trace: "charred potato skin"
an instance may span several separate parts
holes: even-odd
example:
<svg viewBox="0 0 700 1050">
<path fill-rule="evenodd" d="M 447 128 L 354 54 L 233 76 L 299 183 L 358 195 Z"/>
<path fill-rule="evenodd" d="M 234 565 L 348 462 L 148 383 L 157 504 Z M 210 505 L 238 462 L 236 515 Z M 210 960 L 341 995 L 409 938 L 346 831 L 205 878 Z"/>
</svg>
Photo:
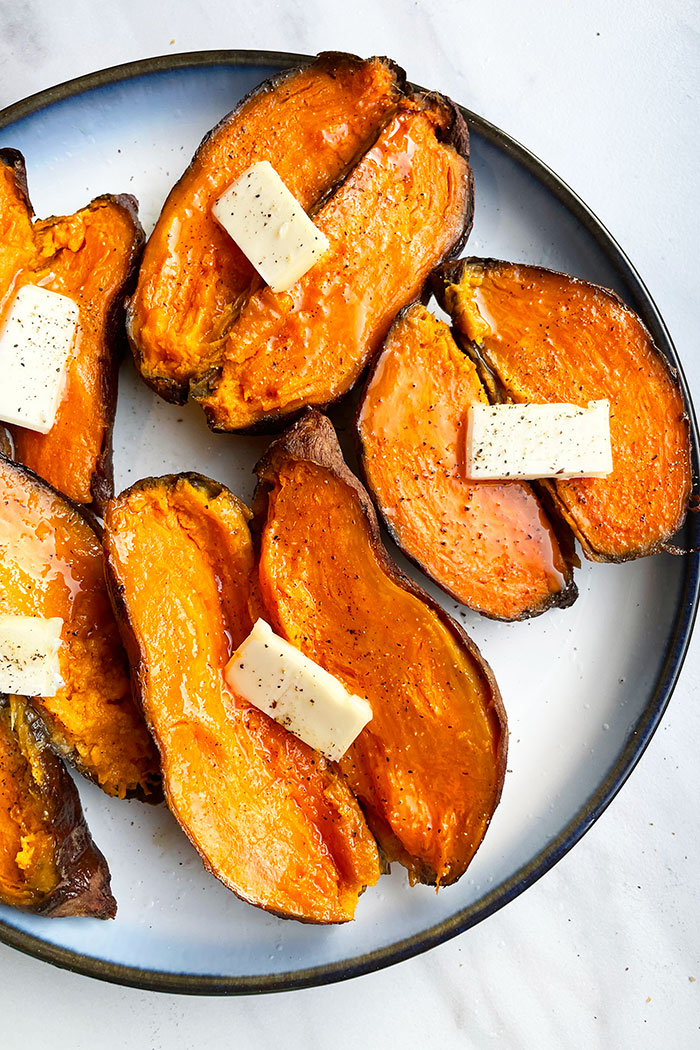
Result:
<svg viewBox="0 0 700 1050">
<path fill-rule="evenodd" d="M 34 217 L 34 210 L 29 195 L 25 158 L 20 151 L 9 147 L 0 148 L 0 164 L 11 170 L 16 188 L 23 201 L 30 219 Z"/>
<path fill-rule="evenodd" d="M 110 888 L 110 875 L 106 860 L 93 841 L 84 816 L 76 787 L 60 760 L 48 745 L 43 724 L 31 707 L 26 706 L 20 716 L 28 723 L 33 742 L 32 762 L 40 769 L 41 783 L 34 777 L 34 790 L 43 803 L 48 824 L 56 841 L 56 866 L 60 880 L 54 890 L 45 898 L 25 907 L 11 901 L 5 901 L 20 910 L 52 918 L 83 916 L 105 919 L 116 917 L 117 905 Z M 7 697 L 0 693 L 0 719 L 9 721 L 11 717 Z M 11 729 L 16 740 L 18 735 Z"/>
<path fill-rule="evenodd" d="M 654 543 L 620 555 L 602 554 L 593 546 L 558 498 L 555 483 L 545 479 L 533 483 L 543 499 L 564 539 L 567 533 L 578 541 L 587 560 L 620 564 L 662 552 L 685 553 L 669 543 L 674 534 L 683 527 L 691 504 L 689 498 L 684 512 L 668 535 Z M 546 267 L 524 264 L 531 273 L 545 276 L 564 277 L 576 287 L 588 288 L 598 293 L 625 313 L 634 315 L 674 389 L 683 401 L 684 407 L 682 419 L 687 445 L 691 446 L 691 426 L 685 396 L 678 372 L 655 342 L 644 322 L 622 299 L 614 290 Z M 446 310 L 446 291 L 450 285 L 459 284 L 467 271 L 476 265 L 485 270 L 507 268 L 518 264 L 490 257 L 469 257 L 444 262 L 433 271 L 430 281 L 431 291 L 442 308 Z M 499 380 L 482 356 L 478 345 L 453 326 L 454 339 L 474 363 L 482 376 L 492 402 L 510 399 Z"/>
<path fill-rule="evenodd" d="M 132 250 L 127 260 L 124 279 L 114 295 L 108 311 L 104 330 L 103 347 L 108 350 L 99 357 L 99 389 L 107 423 L 101 449 L 94 464 L 90 484 L 92 503 L 88 505 L 99 514 L 114 491 L 113 470 L 113 432 L 116 409 L 119 366 L 128 344 L 124 333 L 125 303 L 136 282 L 140 260 L 145 242 L 145 233 L 138 217 L 138 200 L 131 194 L 105 194 L 93 199 L 84 210 L 94 210 L 107 206 L 117 207 L 127 216 L 133 230 Z M 4 147 L 0 152 L 0 163 L 11 170 L 16 190 L 23 200 L 30 220 L 36 216 L 29 196 L 25 158 L 19 150 Z M 49 222 L 56 217 L 48 217 Z"/>
</svg>

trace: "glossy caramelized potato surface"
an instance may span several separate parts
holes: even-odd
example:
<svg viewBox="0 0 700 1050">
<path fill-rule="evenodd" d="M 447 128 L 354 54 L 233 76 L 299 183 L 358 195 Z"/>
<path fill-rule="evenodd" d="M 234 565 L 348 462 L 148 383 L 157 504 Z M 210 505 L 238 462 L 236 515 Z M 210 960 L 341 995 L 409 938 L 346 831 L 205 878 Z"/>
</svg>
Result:
<svg viewBox="0 0 700 1050">
<path fill-rule="evenodd" d="M 444 267 L 435 287 L 466 345 L 481 358 L 506 396 L 515 402 L 569 402 L 585 407 L 590 400 L 609 399 L 613 473 L 606 478 L 582 478 L 545 482 L 560 513 L 580 541 L 586 556 L 598 561 L 622 561 L 657 552 L 684 522 L 692 487 L 689 423 L 678 378 L 639 319 L 613 292 L 572 277 L 540 268 L 492 260 L 467 259 Z"/>
<path fill-rule="evenodd" d="M 129 330 L 137 364 L 145 381 L 169 400 L 184 402 L 189 392 L 203 404 L 211 428 L 230 431 L 268 428 L 309 404 L 328 405 L 350 390 L 384 337 L 395 312 L 417 294 L 431 269 L 461 244 L 471 224 L 473 197 L 466 124 L 453 104 L 437 95 L 420 95 L 406 90 L 403 74 L 386 60 L 332 54 L 262 85 L 206 138 L 187 172 L 172 191 L 146 249 L 137 288 L 129 310 Z M 253 161 L 268 160 L 329 241 L 329 250 L 288 292 L 275 293 L 264 285 L 210 212 L 217 198 Z"/>
<path fill-rule="evenodd" d="M 25 284 L 36 284 L 69 297 L 78 304 L 80 315 L 78 341 L 68 369 L 66 384 L 55 423 L 46 435 L 12 426 L 16 458 L 78 503 L 102 505 L 113 492 L 112 431 L 115 416 L 118 354 L 122 341 L 123 304 L 125 291 L 134 275 L 143 239 L 133 196 L 101 196 L 73 215 L 34 221 L 27 188 L 23 158 L 15 150 L 0 150 L 0 304 L 0 323 L 16 292 Z"/>
<path fill-rule="evenodd" d="M 353 796 L 337 768 L 228 688 L 223 673 L 229 658 L 252 629 L 251 604 L 255 602 L 253 550 L 244 506 L 227 489 L 196 474 L 142 480 L 109 504 L 106 515 L 105 547 L 112 591 L 125 636 L 144 713 L 160 749 L 167 803 L 211 872 L 242 899 L 280 915 L 318 923 L 343 922 L 352 919 L 360 892 L 379 878 L 379 859 L 375 842 Z"/>
<path fill-rule="evenodd" d="M 311 410 L 273 445 L 258 467 L 260 482 L 255 505 L 260 535 L 259 578 L 262 598 L 274 628 L 358 695 L 368 699 L 374 716 L 339 763 L 388 859 L 404 863 L 413 881 L 447 885 L 461 876 L 483 838 L 501 792 L 505 768 L 506 744 L 505 714 L 492 673 L 467 635 L 446 613 L 395 568 L 380 543 L 376 518 L 367 494 L 346 467 L 329 420 Z"/>
<path fill-rule="evenodd" d="M 474 364 L 455 344 L 448 326 L 416 302 L 397 318 L 376 361 L 358 409 L 357 422 L 361 462 L 368 486 L 390 533 L 404 553 L 454 598 L 483 614 L 508 621 L 543 612 L 554 605 L 569 606 L 576 596 L 571 565 L 535 492 L 526 482 L 474 482 L 465 477 L 465 438 L 470 405 L 489 401 Z"/>
<path fill-rule="evenodd" d="M 402 94 L 403 77 L 392 64 L 380 59 L 362 60 L 332 53 L 322 56 L 308 67 L 287 72 L 261 84 L 206 137 L 187 170 L 171 192 L 145 250 L 138 285 L 129 310 L 129 332 L 142 377 L 169 401 L 186 401 L 189 381 L 201 376 L 224 360 L 226 332 L 253 288 L 261 284 L 251 264 L 210 213 L 215 201 L 253 162 L 268 160 L 303 207 L 312 212 L 346 170 L 371 144 Z"/>
<path fill-rule="evenodd" d="M 315 216 L 316 226 L 329 238 L 329 252 L 287 293 L 274 293 L 266 286 L 251 297 L 227 333 L 223 366 L 211 390 L 195 391 L 214 429 L 249 429 L 263 420 L 288 415 L 307 405 L 327 405 L 350 390 L 383 340 L 397 310 L 417 295 L 434 264 L 447 255 L 461 235 L 469 207 L 466 159 L 445 141 L 454 113 L 441 101 L 406 101 L 380 134 L 376 142 Z"/>
<path fill-rule="evenodd" d="M 4 613 L 64 619 L 58 660 L 64 684 L 55 696 L 32 699 L 50 734 L 54 748 L 110 795 L 159 796 L 159 773 L 157 755 L 144 722 L 132 698 L 125 655 L 106 589 L 101 541 L 98 530 L 81 510 L 27 469 L 0 455 L 0 605 Z"/>
</svg>

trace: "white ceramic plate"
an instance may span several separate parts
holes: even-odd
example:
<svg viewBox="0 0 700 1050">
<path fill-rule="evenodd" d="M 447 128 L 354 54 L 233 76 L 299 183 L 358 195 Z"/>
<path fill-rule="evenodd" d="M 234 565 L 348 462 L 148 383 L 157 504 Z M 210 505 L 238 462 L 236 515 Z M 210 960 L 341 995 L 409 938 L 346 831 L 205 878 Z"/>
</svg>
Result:
<svg viewBox="0 0 700 1050">
<path fill-rule="evenodd" d="M 621 566 L 584 564 L 576 576 L 581 595 L 573 607 L 516 625 L 490 622 L 441 597 L 399 555 L 396 560 L 465 624 L 497 674 L 510 721 L 510 753 L 503 797 L 482 847 L 462 881 L 450 888 L 410 887 L 400 867 L 361 897 L 355 922 L 341 927 L 314 927 L 276 919 L 241 902 L 209 875 L 166 808 L 111 800 L 85 781 L 78 783 L 89 825 L 110 866 L 119 910 L 115 921 L 36 918 L 0 906 L 0 938 L 25 951 L 65 967 L 113 981 L 172 991 L 223 993 L 276 990 L 341 979 L 403 959 L 460 932 L 512 899 L 559 859 L 593 823 L 629 774 L 659 721 L 678 674 L 692 626 L 698 590 L 697 559 L 662 555 Z M 142 222 L 149 233 L 166 195 L 204 135 L 251 87 L 301 56 L 245 52 L 208 52 L 146 61 L 98 73 L 30 98 L 0 113 L 0 145 L 18 148 L 26 157 L 30 194 L 38 216 L 73 212 L 99 193 L 131 192 L 139 198 Z M 642 315 L 662 350 L 676 361 L 670 338 L 643 284 L 617 245 L 580 200 L 531 154 L 480 118 L 469 112 L 476 191 L 476 221 L 467 252 L 546 265 L 612 287 Z M 122 368 L 114 444 L 117 491 L 145 475 L 195 469 L 223 482 L 249 502 L 253 488 L 252 468 L 269 439 L 210 434 L 198 407 L 177 408 L 161 401 L 140 382 L 129 360 Z M 688 524 L 683 541 L 697 546 L 697 525 Z"/>
</svg>

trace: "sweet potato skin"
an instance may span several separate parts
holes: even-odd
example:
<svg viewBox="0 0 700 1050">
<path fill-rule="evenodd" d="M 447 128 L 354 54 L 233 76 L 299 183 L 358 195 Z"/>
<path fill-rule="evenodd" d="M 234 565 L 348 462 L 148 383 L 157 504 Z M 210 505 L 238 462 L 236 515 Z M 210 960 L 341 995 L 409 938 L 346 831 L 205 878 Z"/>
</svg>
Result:
<svg viewBox="0 0 700 1050">
<path fill-rule="evenodd" d="M 446 886 L 460 878 L 481 842 L 502 792 L 507 750 L 507 719 L 493 673 L 465 631 L 436 603 L 393 564 L 382 545 L 375 511 L 366 491 L 345 465 L 330 420 L 311 409 L 273 444 L 256 469 L 260 481 L 254 503 L 254 530 L 259 548 L 259 575 L 263 601 L 275 629 L 373 705 L 373 717 L 341 762 L 341 768 L 360 801 L 387 859 L 404 863 L 412 881 Z M 385 622 L 387 634 L 380 645 L 405 644 L 404 633 L 415 617 L 418 646 L 444 660 L 458 669 L 441 694 L 434 682 L 423 681 L 422 661 L 414 665 L 408 648 L 378 655 L 371 633 Z M 344 560 L 344 540 L 334 517 L 332 533 L 325 515 L 336 497 L 344 502 L 343 517 L 357 536 L 357 561 Z M 334 605 L 333 629 L 322 618 L 295 621 L 291 611 L 295 595 L 306 596 L 303 608 L 319 610 L 324 600 Z M 385 609 L 376 598 L 373 629 L 356 601 L 365 584 L 375 596 L 385 584 L 391 593 Z M 294 517 L 293 579 L 284 574 L 286 514 Z M 425 691 L 425 708 L 410 693 L 412 675 Z M 291 495 L 278 514 L 278 495 L 289 482 Z M 311 512 L 303 506 L 304 487 L 315 494 Z M 333 536 L 333 554 L 324 550 L 324 533 Z M 365 655 L 372 665 L 371 677 L 363 674 Z M 316 572 L 324 574 L 327 583 L 320 592 Z M 395 671 L 402 660 L 410 667 L 410 674 Z M 429 713 L 440 708 L 445 721 Z M 361 576 L 372 565 L 364 582 Z"/>
<path fill-rule="evenodd" d="M 0 423 L 0 452 L 8 458 L 10 459 L 14 459 L 14 442 L 11 434 L 8 428 L 4 425 Z"/>
<path fill-rule="evenodd" d="M 598 561 L 621 562 L 663 551 L 686 517 L 692 486 L 689 421 L 676 372 L 655 344 L 641 321 L 613 291 L 545 268 L 509 263 L 501 260 L 468 258 L 439 268 L 434 277 L 434 293 L 452 316 L 464 349 L 491 374 L 491 395 L 517 401 L 570 401 L 583 404 L 598 398 L 610 399 L 614 474 L 604 479 L 590 478 L 540 482 L 555 509 L 577 537 L 587 558 Z M 479 312 L 482 304 L 488 320 Z"/>
<path fill-rule="evenodd" d="M 221 361 L 221 346 L 226 330 L 250 294 L 261 283 L 249 261 L 210 215 L 210 207 L 218 197 L 252 162 L 269 159 L 305 209 L 314 209 L 376 135 L 384 119 L 405 93 L 405 73 L 387 58 L 363 60 L 352 55 L 326 51 L 311 64 L 281 72 L 256 87 L 206 135 L 185 172 L 170 193 L 145 251 L 138 284 L 128 308 L 127 330 L 140 376 L 163 398 L 180 405 L 187 400 L 190 381 L 201 384 Z"/>
<path fill-rule="evenodd" d="M 353 796 L 336 768 L 261 712 L 230 692 L 222 674 L 231 654 L 250 631 L 254 561 L 247 521 L 249 512 L 226 488 L 198 475 L 188 474 L 141 481 L 109 503 L 106 514 L 105 549 L 109 585 L 131 662 L 134 685 L 162 757 L 165 791 L 169 806 L 212 874 L 242 899 L 282 917 L 313 923 L 345 922 L 352 918 L 359 894 L 380 876 L 378 849 Z"/>
<path fill-rule="evenodd" d="M 491 618 L 510 621 L 537 615 L 553 607 L 569 607 L 576 597 L 570 546 L 560 542 L 532 488 L 525 483 L 473 483 L 464 477 L 464 437 L 470 404 L 488 400 L 473 363 L 457 348 L 447 327 L 418 302 L 402 309 L 373 365 L 357 409 L 355 425 L 359 461 L 366 486 L 389 533 L 403 553 L 452 598 Z"/>
<path fill-rule="evenodd" d="M 156 751 L 132 698 L 126 662 L 105 584 L 100 529 L 90 511 L 72 502 L 29 469 L 0 455 L 0 601 L 3 611 L 20 615 L 59 616 L 64 620 L 59 658 L 64 685 L 54 697 L 32 698 L 32 704 L 46 728 L 53 749 L 109 794 L 160 801 L 160 776 Z"/>
<path fill-rule="evenodd" d="M 112 436 L 116 405 L 118 363 L 123 345 L 124 298 L 134 282 L 144 238 L 137 214 L 137 202 L 131 195 L 101 196 L 73 216 L 33 221 L 33 210 L 29 200 L 24 159 L 17 150 L 0 150 L 0 212 L 4 213 L 4 264 L 0 266 L 0 301 L 24 284 L 38 282 L 77 301 L 80 311 L 80 339 L 78 351 L 68 370 L 67 384 L 54 426 L 46 436 L 13 425 L 16 457 L 77 502 L 101 509 L 113 491 Z"/>
<path fill-rule="evenodd" d="M 86 824 L 75 785 L 58 758 L 49 749 L 34 714 L 20 697 L 0 698 L 0 901 L 13 907 L 48 917 L 87 916 L 111 919 L 116 913 L 116 902 L 111 892 L 109 871 L 104 857 L 94 844 Z"/>
</svg>

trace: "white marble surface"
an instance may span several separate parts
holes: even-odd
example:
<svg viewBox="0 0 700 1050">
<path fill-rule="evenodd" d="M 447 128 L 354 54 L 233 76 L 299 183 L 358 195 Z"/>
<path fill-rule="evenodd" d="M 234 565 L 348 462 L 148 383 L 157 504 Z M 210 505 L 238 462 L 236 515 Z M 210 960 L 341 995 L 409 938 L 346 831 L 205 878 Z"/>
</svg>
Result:
<svg viewBox="0 0 700 1050">
<path fill-rule="evenodd" d="M 187 999 L 115 987 L 57 970 L 0 946 L 0 1045 L 7 1050 L 43 1046 L 62 1047 L 143 1048 L 216 1046 L 318 1048 L 330 1040 L 340 1049 L 398 1041 L 403 1046 L 559 1050 L 565 1048 L 694 1048 L 700 1044 L 700 765 L 696 757 L 700 738 L 700 640 L 697 636 L 665 719 L 630 780 L 598 823 L 559 865 L 526 893 L 479 927 L 415 960 L 344 984 L 263 998 Z M 700 233 L 696 198 L 700 80 L 700 8 L 695 0 L 669 0 L 663 5 L 637 0 L 554 2 L 357 0 L 280 0 L 149 0 L 0 0 L 0 107 L 61 80 L 104 66 L 161 53 L 219 47 L 248 47 L 310 52 L 331 48 L 392 55 L 420 83 L 438 87 L 514 135 L 554 168 L 589 204 L 624 247 L 652 292 L 680 352 L 696 402 L 700 402 L 700 361 L 697 344 L 697 273 L 693 265 Z"/>
</svg>

